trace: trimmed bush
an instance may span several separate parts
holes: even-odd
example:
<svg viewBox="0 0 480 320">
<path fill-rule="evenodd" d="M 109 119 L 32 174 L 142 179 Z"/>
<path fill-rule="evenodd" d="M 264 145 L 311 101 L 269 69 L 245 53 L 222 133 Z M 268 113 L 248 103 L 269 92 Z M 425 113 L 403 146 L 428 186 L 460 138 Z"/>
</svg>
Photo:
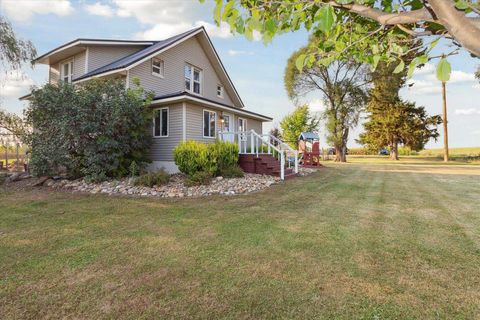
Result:
<svg viewBox="0 0 480 320">
<path fill-rule="evenodd" d="M 158 170 L 160 171 L 146 173 L 135 178 L 135 180 L 134 184 L 137 186 L 143 186 L 150 187 L 163 185 L 168 183 L 170 179 L 170 175 L 162 169 Z"/>
<path fill-rule="evenodd" d="M 234 166 L 237 166 L 238 160 L 238 145 L 228 142 L 217 141 L 212 144 L 206 144 L 195 141 L 188 141 L 177 145 L 173 152 L 175 162 L 181 172 L 189 176 L 191 176 L 198 172 L 207 172 L 212 176 L 220 174 L 220 170 Z"/>
<path fill-rule="evenodd" d="M 191 175 L 185 180 L 185 184 L 187 187 L 203 185 L 209 185 L 212 179 L 212 175 L 210 172 L 202 171 L 198 171 Z"/>
<path fill-rule="evenodd" d="M 179 171 L 189 176 L 194 174 L 199 171 L 205 171 L 207 167 L 211 166 L 211 164 L 208 164 L 207 153 L 207 145 L 196 141 L 187 141 L 177 145 L 173 151 L 174 159 L 175 163 L 178 167 Z"/>
<path fill-rule="evenodd" d="M 214 167 L 215 166 L 217 170 L 216 174 L 218 175 L 220 170 L 231 167 L 238 166 L 238 145 L 233 143 L 221 141 L 217 141 L 213 144 L 210 144 L 207 146 L 208 158 L 215 163 Z"/>
</svg>

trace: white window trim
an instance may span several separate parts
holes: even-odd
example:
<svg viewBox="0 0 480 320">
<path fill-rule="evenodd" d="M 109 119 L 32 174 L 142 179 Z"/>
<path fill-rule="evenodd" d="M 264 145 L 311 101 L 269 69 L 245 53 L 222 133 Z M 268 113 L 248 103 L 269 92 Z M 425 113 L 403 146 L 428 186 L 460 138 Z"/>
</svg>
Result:
<svg viewBox="0 0 480 320">
<path fill-rule="evenodd" d="M 59 63 L 60 65 L 60 81 L 64 81 L 64 68 L 63 68 L 65 64 L 71 64 L 70 68 L 70 75 L 68 83 L 73 83 L 74 70 L 74 57 L 63 60 Z"/>
<path fill-rule="evenodd" d="M 203 96 L 203 71 L 201 68 L 194 66 L 194 65 L 187 62 L 185 62 L 185 66 L 189 66 L 191 69 L 190 88 L 190 89 L 185 88 L 186 91 L 194 95 Z M 195 68 L 198 72 L 199 70 L 199 76 L 200 92 L 198 93 L 194 92 L 194 72 Z M 184 74 L 184 78 L 185 80 L 185 76 Z"/>
<path fill-rule="evenodd" d="M 240 130 L 239 121 L 242 120 L 245 125 L 245 127 L 242 131 L 242 132 L 246 132 L 248 129 L 247 120 L 246 118 L 238 117 L 237 118 L 237 123 L 236 121 L 237 129 L 239 132 Z"/>
<path fill-rule="evenodd" d="M 165 64 L 163 59 L 157 58 L 152 58 L 151 61 L 151 71 L 152 75 L 160 78 L 164 78 L 165 68 Z M 160 71 L 162 73 L 155 73 L 153 70 L 154 66 L 153 64 L 154 60 L 157 60 L 161 62 L 161 66 Z"/>
<path fill-rule="evenodd" d="M 203 109 L 202 114 L 202 122 L 203 124 L 202 128 L 202 132 L 203 138 L 210 139 L 216 139 L 217 131 L 217 122 L 218 120 L 217 115 L 218 115 L 216 111 L 211 110 L 207 109 Z M 205 131 L 205 127 L 204 114 L 206 112 L 210 112 L 215 114 L 215 122 L 214 136 L 206 136 L 204 135 Z"/>
<path fill-rule="evenodd" d="M 152 134 L 153 138 L 168 138 L 169 136 L 170 128 L 170 122 L 169 115 L 170 117 L 169 107 L 162 107 L 160 108 L 155 108 L 154 111 L 153 123 Z M 155 122 L 156 112 L 159 111 L 161 116 L 161 111 L 165 109 L 166 109 L 167 111 L 167 135 L 163 136 L 161 135 L 162 129 L 161 124 L 162 126 L 162 119 L 160 119 L 160 135 L 156 136 L 155 133 Z"/>
<path fill-rule="evenodd" d="M 217 84 L 216 93 L 217 93 L 217 97 L 222 98 L 223 100 L 224 96 L 224 86 L 220 84 Z M 218 93 L 218 89 L 220 86 L 220 96 Z"/>
</svg>

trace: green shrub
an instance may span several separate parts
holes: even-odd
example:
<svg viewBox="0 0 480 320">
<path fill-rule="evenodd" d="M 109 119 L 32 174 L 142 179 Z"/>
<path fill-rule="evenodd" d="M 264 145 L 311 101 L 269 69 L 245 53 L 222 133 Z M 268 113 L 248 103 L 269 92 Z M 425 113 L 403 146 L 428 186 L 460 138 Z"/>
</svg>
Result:
<svg viewBox="0 0 480 320">
<path fill-rule="evenodd" d="M 188 141 L 178 145 L 173 151 L 175 163 L 181 172 L 189 176 L 191 176 L 198 172 L 208 172 L 211 176 L 220 174 L 220 169 L 236 166 L 238 162 L 238 146 L 233 143 L 217 141 L 212 144 L 206 144 L 195 141 Z"/>
<path fill-rule="evenodd" d="M 134 180 L 134 184 L 138 186 L 143 186 L 150 187 L 163 185 L 168 183 L 170 179 L 170 175 L 162 169 L 159 170 L 155 172 L 150 172 L 139 176 Z"/>
<path fill-rule="evenodd" d="M 242 169 L 237 165 L 233 165 L 233 166 L 226 167 L 219 169 L 219 176 L 221 176 L 225 178 L 239 178 L 244 176 L 244 173 Z"/>
<path fill-rule="evenodd" d="M 62 82 L 57 85 L 48 84 L 41 88 L 33 90 L 29 106 L 26 111 L 26 119 L 29 126 L 35 129 L 26 138 L 32 149 L 30 167 L 34 175 L 55 175 L 65 170 L 70 177 L 84 176 L 90 180 L 103 180 L 109 177 L 119 177 L 127 175 L 132 161 L 141 166 L 147 163 L 151 139 L 151 109 L 147 107 L 152 97 L 139 86 L 125 90 L 125 82 L 120 80 L 103 80 L 95 79 L 84 83 L 80 86 Z"/>
<path fill-rule="evenodd" d="M 139 175 L 139 169 L 137 164 L 136 161 L 132 161 L 129 167 L 129 173 L 130 177 L 135 177 Z"/>
<path fill-rule="evenodd" d="M 173 150 L 174 160 L 180 172 L 190 176 L 194 174 L 199 171 L 210 171 L 206 168 L 210 168 L 212 164 L 208 161 L 207 145 L 196 141 L 187 141 L 177 145 Z"/>
<path fill-rule="evenodd" d="M 193 186 L 206 185 L 210 184 L 210 183 L 212 179 L 212 175 L 210 172 L 202 171 L 198 171 L 187 177 L 185 181 L 185 185 L 189 187 Z"/>
</svg>

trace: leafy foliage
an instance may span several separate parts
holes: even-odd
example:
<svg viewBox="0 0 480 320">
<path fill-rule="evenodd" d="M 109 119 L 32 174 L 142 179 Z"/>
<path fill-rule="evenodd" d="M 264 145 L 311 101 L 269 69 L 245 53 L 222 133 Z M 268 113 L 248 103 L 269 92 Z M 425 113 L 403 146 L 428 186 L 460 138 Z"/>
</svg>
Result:
<svg viewBox="0 0 480 320">
<path fill-rule="evenodd" d="M 209 163 L 208 165 L 207 149 L 207 145 L 196 141 L 191 140 L 179 144 L 173 149 L 174 160 L 180 172 L 190 176 L 199 171 L 207 170 L 207 168 L 211 170 Z"/>
<path fill-rule="evenodd" d="M 360 113 L 366 103 L 367 89 L 370 80 L 368 71 L 365 65 L 351 60 L 342 61 L 340 60 L 332 62 L 328 67 L 316 64 L 305 68 L 301 73 L 295 66 L 297 60 L 310 46 L 314 46 L 325 41 L 325 39 L 311 37 L 307 46 L 298 50 L 289 59 L 285 71 L 284 82 L 288 95 L 292 100 L 297 101 L 307 94 L 316 93 L 321 93 L 326 106 L 326 109 L 323 115 L 326 121 L 327 137 L 327 141 L 336 148 L 336 161 L 346 161 L 346 146 L 350 129 L 357 125 Z"/>
<path fill-rule="evenodd" d="M 30 130 L 28 126 L 23 119 L 19 116 L 13 113 L 8 112 L 0 109 L 0 129 L 3 129 L 22 140 L 25 140 L 27 134 Z"/>
<path fill-rule="evenodd" d="M 189 175 L 185 181 L 185 185 L 189 187 L 193 186 L 206 185 L 210 184 L 210 183 L 212 179 L 212 174 L 211 172 L 203 171 L 198 171 L 190 175 Z"/>
<path fill-rule="evenodd" d="M 391 158 L 397 161 L 399 152 L 398 145 L 402 144 L 414 151 L 418 151 L 424 148 L 424 146 L 431 138 L 436 139 L 438 136 L 437 127 L 442 121 L 440 116 L 428 116 L 424 107 L 418 107 L 413 103 L 402 101 L 399 96 L 399 91 L 405 83 L 406 72 L 396 73 L 392 73 L 393 67 L 382 63 L 373 74 L 374 88 L 370 91 L 368 106 L 367 104 L 368 119 L 364 126 L 365 132 L 361 134 L 358 141 L 366 146 L 369 150 L 376 151 L 380 149 L 388 147 L 390 150 Z"/>
<path fill-rule="evenodd" d="M 218 176 L 221 176 L 225 178 L 239 178 L 244 177 L 244 173 L 242 169 L 237 164 L 234 165 L 226 167 L 222 167 L 219 171 Z"/>
<path fill-rule="evenodd" d="M 135 185 L 140 186 L 152 187 L 155 186 L 160 186 L 168 183 L 170 179 L 170 174 L 168 174 L 165 170 L 161 169 L 155 172 L 149 172 L 141 175 L 135 178 L 134 183 Z"/>
<path fill-rule="evenodd" d="M 186 141 L 176 146 L 173 152 L 175 162 L 181 172 L 191 177 L 198 172 L 206 172 L 210 174 L 209 176 L 220 175 L 222 171 L 238 165 L 238 146 L 233 143 L 220 141 L 210 144 L 206 144 L 195 141 Z"/>
<path fill-rule="evenodd" d="M 399 0 L 335 0 L 300 1 L 280 0 L 276 1 L 264 0 L 217 0 L 213 18 L 218 25 L 222 21 L 228 22 L 233 33 L 244 34 L 248 39 L 252 39 L 254 32 L 260 32 L 264 43 L 269 43 L 275 35 L 290 32 L 294 32 L 302 28 L 309 30 L 313 35 L 325 38 L 325 40 L 311 45 L 296 59 L 295 66 L 300 70 L 314 66 L 327 66 L 334 61 L 352 59 L 358 62 L 371 65 L 373 71 L 380 62 L 396 65 L 397 72 L 407 67 L 410 74 L 419 66 L 434 58 L 431 53 L 440 39 L 452 39 L 455 45 L 462 46 L 475 56 L 480 56 L 480 44 L 477 39 L 480 32 L 478 20 L 480 5 L 477 0 Z M 417 58 L 406 65 L 404 59 L 409 50 L 408 42 L 410 37 L 420 37 L 431 36 L 426 43 L 420 43 L 422 50 L 417 51 Z M 442 70 L 439 74 L 444 78 L 448 61 L 442 59 L 439 66 Z M 457 51 L 455 49 L 447 55 Z"/>
<path fill-rule="evenodd" d="M 30 62 L 36 57 L 36 50 L 32 42 L 25 40 L 19 39 L 15 33 L 9 21 L 7 21 L 4 17 L 0 16 L 0 60 L 3 66 L 8 67 L 14 70 L 17 70 L 21 68 L 22 63 Z"/>
<path fill-rule="evenodd" d="M 297 149 L 298 147 L 298 138 L 302 132 L 308 132 L 317 131 L 320 121 L 319 117 L 315 116 L 310 113 L 308 105 L 304 105 L 298 107 L 291 113 L 287 115 L 281 120 L 280 125 L 282 132 L 282 136 L 285 142 L 287 142 L 292 148 Z"/>
<path fill-rule="evenodd" d="M 120 80 L 92 80 L 81 86 L 75 86 L 62 82 L 57 85 L 46 84 L 43 88 L 33 90 L 30 105 L 26 111 L 27 123 L 34 129 L 27 139 L 32 148 L 31 169 L 35 175 L 54 175 L 63 169 L 72 177 L 85 176 L 92 180 L 102 180 L 108 177 L 127 175 L 132 161 L 142 165 L 149 161 L 148 157 L 151 135 L 150 130 L 152 115 L 148 107 L 152 95 L 146 93 L 137 83 L 137 87 L 125 90 L 124 82 Z"/>
</svg>

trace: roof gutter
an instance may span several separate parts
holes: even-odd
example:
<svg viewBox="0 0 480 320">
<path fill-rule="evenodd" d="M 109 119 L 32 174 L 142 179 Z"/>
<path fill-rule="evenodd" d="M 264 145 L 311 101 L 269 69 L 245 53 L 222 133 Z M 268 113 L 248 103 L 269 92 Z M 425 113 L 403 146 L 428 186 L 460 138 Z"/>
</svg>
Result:
<svg viewBox="0 0 480 320">
<path fill-rule="evenodd" d="M 251 112 L 246 111 L 233 107 L 228 107 L 224 105 L 213 102 L 199 98 L 198 98 L 183 94 L 175 97 L 162 98 L 152 101 L 151 105 L 173 102 L 189 101 L 194 102 L 227 111 L 231 111 L 239 114 L 253 118 L 264 121 L 271 121 L 274 119 L 269 117 L 258 114 Z"/>
</svg>

